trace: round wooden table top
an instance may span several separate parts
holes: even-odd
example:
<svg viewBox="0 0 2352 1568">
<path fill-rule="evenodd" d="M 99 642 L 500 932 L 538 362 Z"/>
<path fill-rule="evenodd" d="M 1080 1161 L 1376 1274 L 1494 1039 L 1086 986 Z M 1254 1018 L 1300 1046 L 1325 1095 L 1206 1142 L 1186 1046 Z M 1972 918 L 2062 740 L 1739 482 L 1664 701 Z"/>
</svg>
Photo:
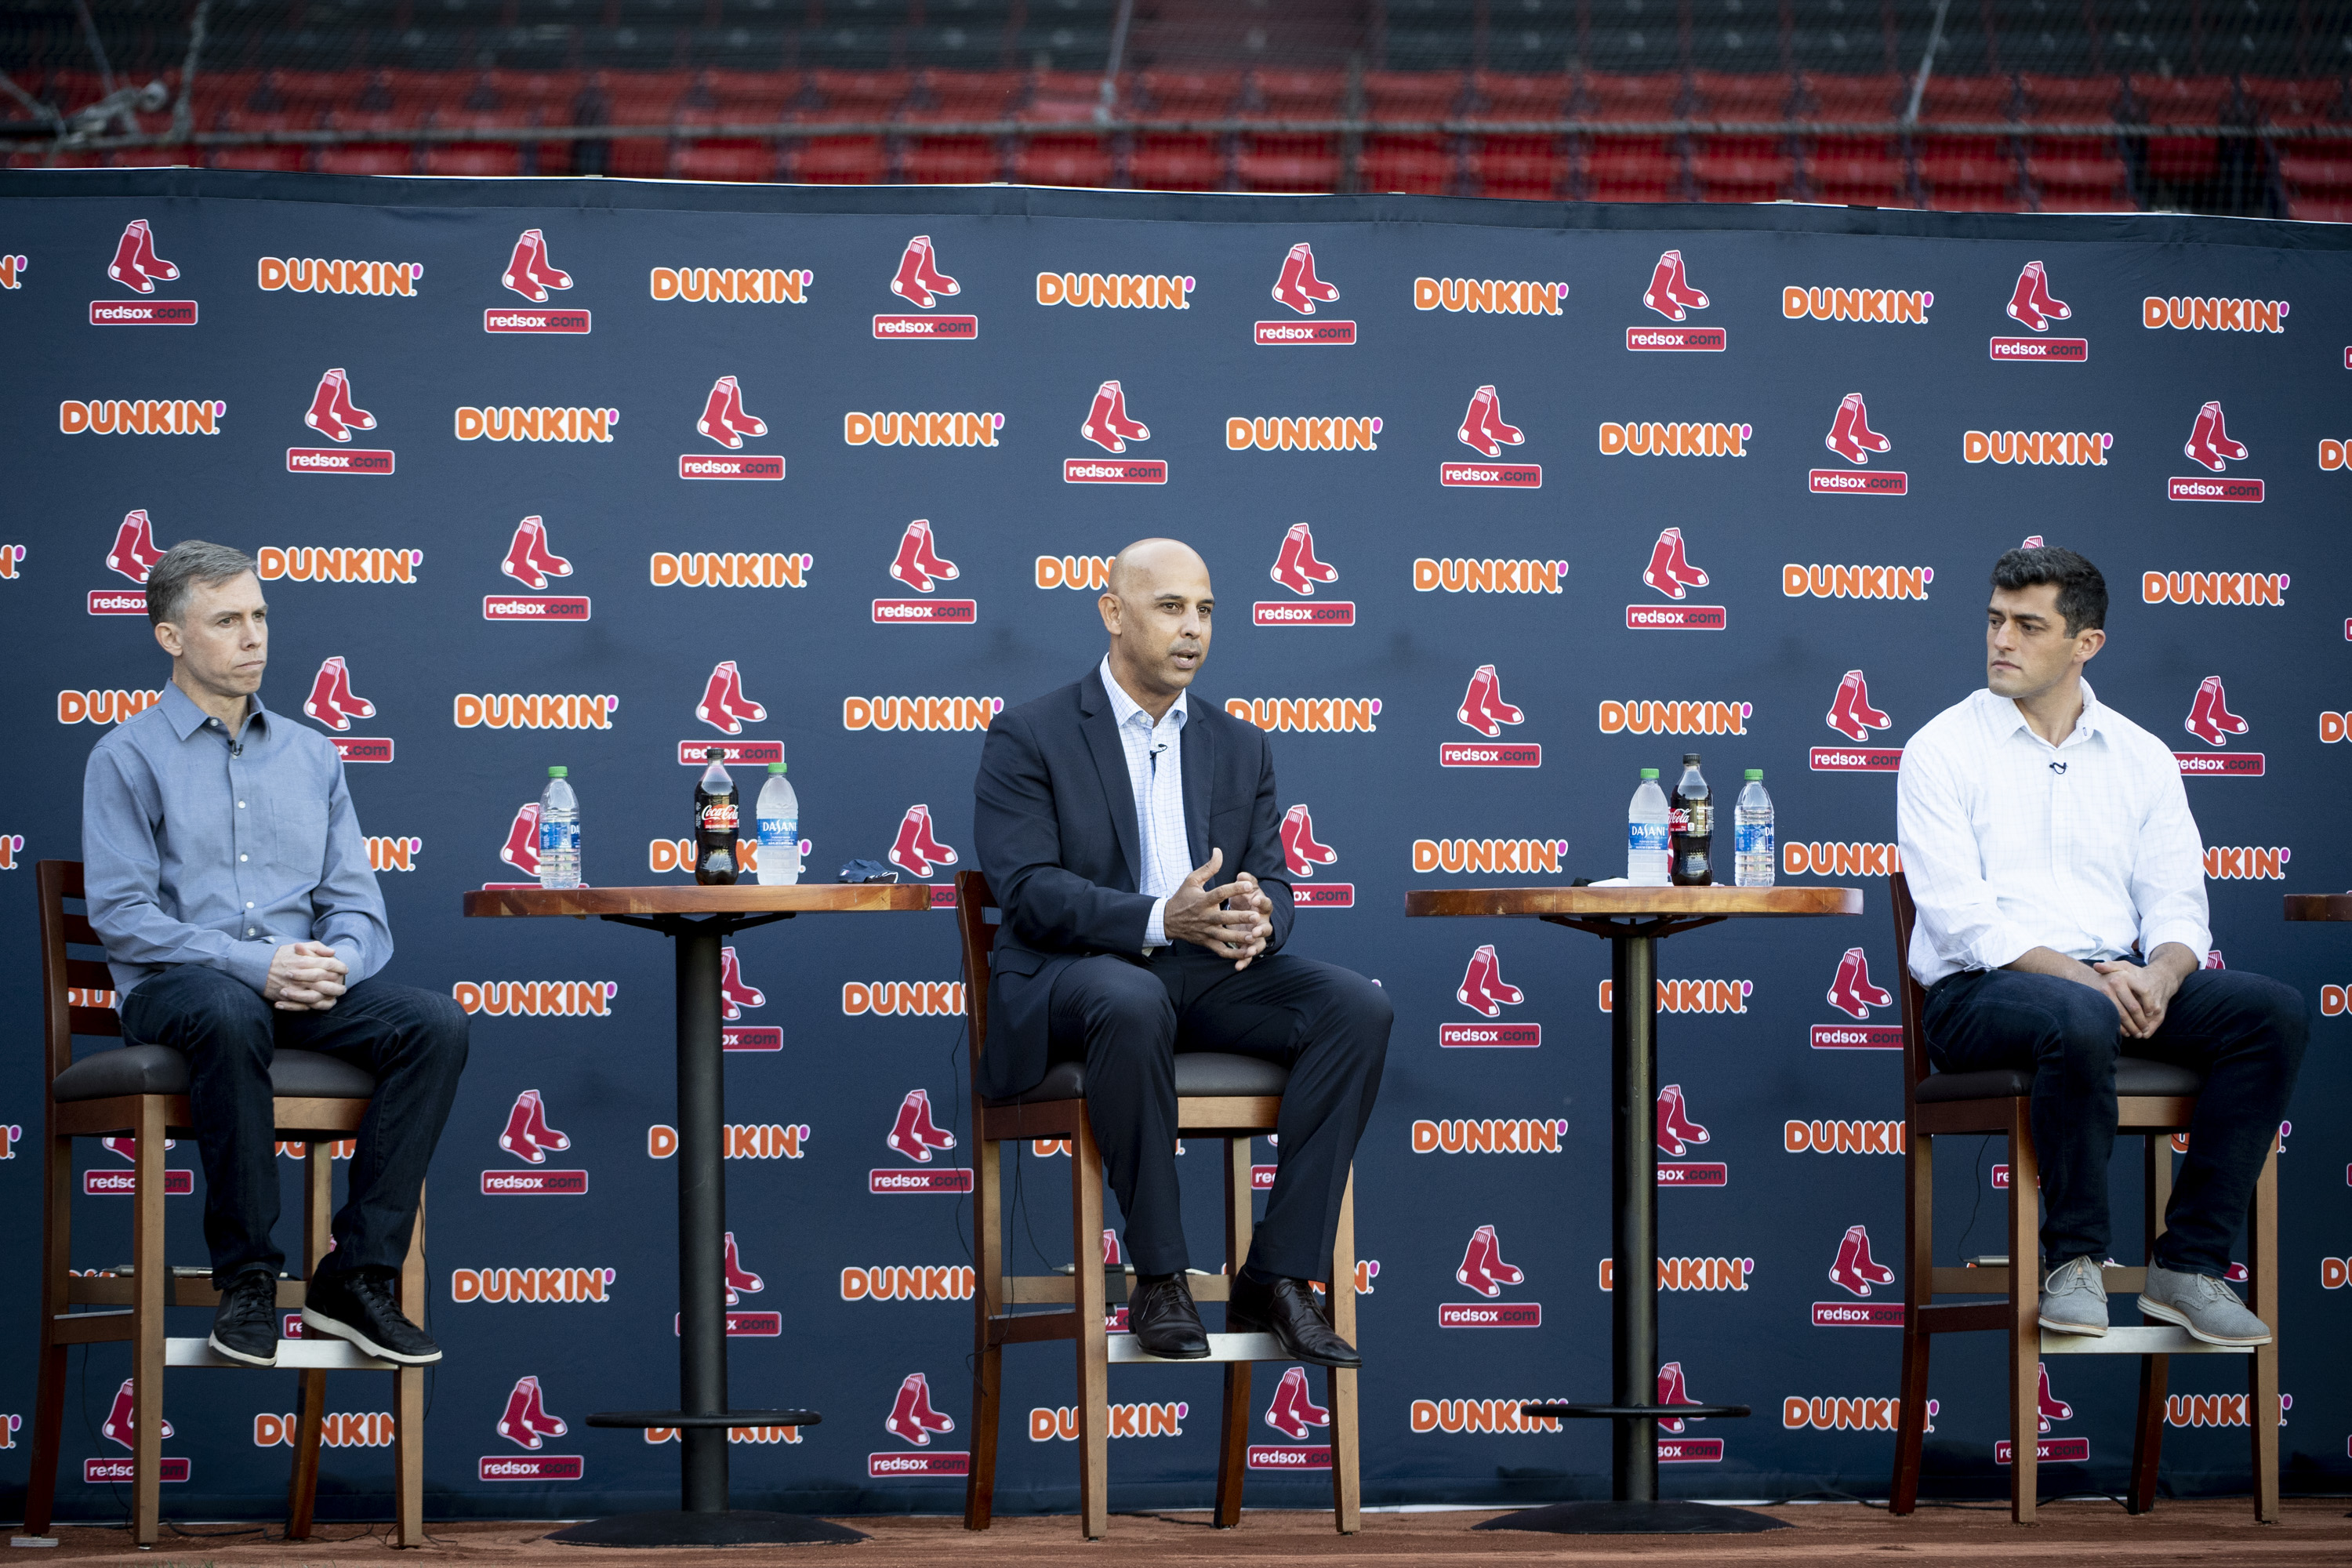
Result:
<svg viewBox="0 0 2352 1568">
<path fill-rule="evenodd" d="M 464 893 L 464 912 L 467 917 L 743 914 L 778 912 L 883 912 L 929 910 L 933 888 L 923 883 L 814 884 L 771 886 L 740 883 L 729 886 L 674 885 L 630 888 L 531 889 L 486 889 Z"/>
<path fill-rule="evenodd" d="M 2291 921 L 2352 921 L 2352 893 L 2337 894 L 2284 894 L 2284 920 Z"/>
<path fill-rule="evenodd" d="M 1748 888 L 1717 886 L 1620 887 L 1536 887 L 1436 889 L 1408 891 L 1405 900 L 1407 916 L 1448 917 L 1525 917 L 1570 916 L 1590 919 L 1688 916 L 1738 917 L 1857 915 L 1864 911 L 1861 889 L 1826 887 Z"/>
</svg>

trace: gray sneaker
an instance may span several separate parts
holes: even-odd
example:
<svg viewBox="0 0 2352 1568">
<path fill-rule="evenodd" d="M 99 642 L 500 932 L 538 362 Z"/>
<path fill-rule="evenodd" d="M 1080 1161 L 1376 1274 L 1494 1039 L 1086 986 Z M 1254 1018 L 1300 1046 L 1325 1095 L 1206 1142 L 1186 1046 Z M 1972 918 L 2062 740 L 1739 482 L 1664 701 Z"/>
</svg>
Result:
<svg viewBox="0 0 2352 1568">
<path fill-rule="evenodd" d="M 2100 1263 L 2090 1258 L 2077 1258 L 2051 1272 L 2043 1282 L 2039 1307 L 2039 1323 L 2044 1329 L 2062 1334 L 2105 1336 L 2108 1326 L 2107 1302 Z"/>
<path fill-rule="evenodd" d="M 2147 1269 L 2147 1281 L 2138 1301 L 2143 1318 L 2179 1325 L 2201 1342 L 2224 1346 L 2257 1346 L 2271 1343 L 2273 1333 L 2224 1282 L 2211 1276 L 2168 1270 L 2151 1263 Z"/>
</svg>

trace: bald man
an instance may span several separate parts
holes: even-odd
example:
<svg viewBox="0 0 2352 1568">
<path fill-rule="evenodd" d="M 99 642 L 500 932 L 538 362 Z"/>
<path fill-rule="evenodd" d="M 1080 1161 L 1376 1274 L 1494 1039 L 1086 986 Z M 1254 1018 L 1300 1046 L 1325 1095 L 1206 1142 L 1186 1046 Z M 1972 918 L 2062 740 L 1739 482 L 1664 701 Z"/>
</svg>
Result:
<svg viewBox="0 0 2352 1568">
<path fill-rule="evenodd" d="M 1124 1219 L 1128 1255 L 1138 1275 L 1128 1321 L 1139 1342 L 1156 1356 L 1198 1360 L 1211 1349 L 1190 1292 L 1176 1169 L 1178 1055 L 1210 1052 L 1253 1058 L 1288 1068 L 1278 1123 L 1279 1172 L 1225 1312 L 1227 1331 L 1272 1333 L 1288 1358 L 1349 1368 L 1361 1360 L 1314 1307 L 1307 1280 L 1330 1278 L 1338 1215 L 1355 1149 L 1378 1092 L 1393 1011 L 1381 989 L 1353 972 L 1284 952 L 1294 911 L 1277 827 L 1282 816 L 1266 736 L 1188 691 L 1209 651 L 1213 605 L 1207 565 L 1179 541 L 1149 538 L 1120 552 L 1098 605 L 1110 646 L 1101 663 L 1075 683 L 1002 714 L 991 725 L 976 784 L 975 836 L 981 864 L 1003 910 L 993 954 L 982 1091 L 992 1099 L 1071 1094 L 1071 1069 L 1045 1083 L 1056 1063 L 1080 1068 L 1088 1120 Z M 1203 1063 L 1223 1092 L 1267 1092 L 1242 1083 L 1251 1065 Z"/>
</svg>

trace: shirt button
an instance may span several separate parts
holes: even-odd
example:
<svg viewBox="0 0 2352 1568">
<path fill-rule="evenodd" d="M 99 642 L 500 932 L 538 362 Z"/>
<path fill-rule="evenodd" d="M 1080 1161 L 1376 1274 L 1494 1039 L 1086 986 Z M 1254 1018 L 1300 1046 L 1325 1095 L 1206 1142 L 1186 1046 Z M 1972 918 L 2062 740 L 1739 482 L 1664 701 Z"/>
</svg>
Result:
<svg viewBox="0 0 2352 1568">
<path fill-rule="evenodd" d="M 240 862 L 244 862 L 249 858 L 244 854 L 240 854 L 238 858 Z"/>
<path fill-rule="evenodd" d="M 239 809 L 246 808 L 247 802 L 239 801 L 236 803 Z"/>
<path fill-rule="evenodd" d="M 257 934 L 253 928 L 248 928 L 247 934 L 249 938 Z"/>
<path fill-rule="evenodd" d="M 245 907 L 251 909 L 255 907 L 253 901 L 247 901 Z"/>
</svg>

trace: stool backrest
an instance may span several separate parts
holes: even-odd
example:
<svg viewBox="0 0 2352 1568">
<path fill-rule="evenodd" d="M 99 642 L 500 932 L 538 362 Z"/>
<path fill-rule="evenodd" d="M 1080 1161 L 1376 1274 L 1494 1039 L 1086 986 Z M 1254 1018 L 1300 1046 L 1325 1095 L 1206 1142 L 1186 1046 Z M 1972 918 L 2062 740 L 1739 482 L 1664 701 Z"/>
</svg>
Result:
<svg viewBox="0 0 2352 1568">
<path fill-rule="evenodd" d="M 980 1065 L 985 1042 L 992 953 L 996 922 L 990 916 L 1002 916 L 984 876 L 980 871 L 968 869 L 956 873 L 957 915 L 965 979 L 965 1005 L 970 1032 L 970 1062 L 975 1083 L 979 1080 Z"/>
<path fill-rule="evenodd" d="M 1890 900 L 1895 929 L 1895 951 L 1900 989 L 1904 1039 L 1906 1120 L 1910 1107 L 1912 1090 L 1931 1070 L 1924 1041 L 1925 990 L 1913 974 L 1908 964 L 1908 950 L 1917 912 L 1904 873 L 1898 870 L 1890 875 Z"/>
<path fill-rule="evenodd" d="M 66 904 L 84 898 L 84 868 L 79 861 L 42 860 L 37 866 L 47 1072 L 51 1080 L 71 1065 L 73 1037 L 121 1037 L 111 973 L 103 959 L 103 945 L 86 915 L 69 912 Z M 79 958 L 68 955 L 68 947 L 97 948 L 100 958 Z"/>
</svg>

